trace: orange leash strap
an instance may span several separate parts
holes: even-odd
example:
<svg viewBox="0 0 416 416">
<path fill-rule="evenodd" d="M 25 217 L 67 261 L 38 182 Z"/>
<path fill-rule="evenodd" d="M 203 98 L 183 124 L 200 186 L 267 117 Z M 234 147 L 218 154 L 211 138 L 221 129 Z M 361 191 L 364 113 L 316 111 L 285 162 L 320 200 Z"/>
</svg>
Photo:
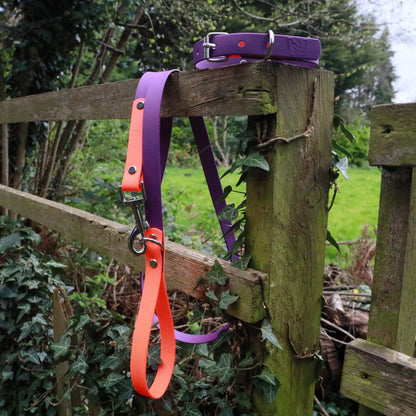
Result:
<svg viewBox="0 0 416 416">
<path fill-rule="evenodd" d="M 144 98 L 138 98 L 133 101 L 131 115 L 128 146 L 127 149 L 126 160 L 121 189 L 124 192 L 128 191 L 131 192 L 142 192 L 141 184 L 143 183 L 143 174 L 142 170 L 143 166 L 143 154 L 142 150 L 143 138 L 143 111 L 145 100 Z"/>
<path fill-rule="evenodd" d="M 136 219 L 136 225 L 130 236 L 129 242 L 131 250 L 136 254 L 145 255 L 146 263 L 145 281 L 142 290 L 142 296 L 133 334 L 130 367 L 132 383 L 138 393 L 154 399 L 160 398 L 165 392 L 170 382 L 175 362 L 176 345 L 173 322 L 166 287 L 164 271 L 164 232 L 157 228 L 149 228 L 142 218 L 141 209 L 145 201 L 145 192 L 143 184 L 143 117 L 144 99 L 140 98 L 133 102 L 125 169 L 121 188 L 122 200 L 127 204 L 131 205 Z M 161 345 L 160 358 L 161 362 L 150 387 L 148 387 L 147 376 L 147 358 L 152 327 L 157 329 L 152 320 L 156 312 L 159 322 Z M 136 197 L 125 199 L 124 192 L 142 192 L 142 198 Z M 135 239 L 139 239 L 142 248 L 138 251 L 134 246 Z"/>
<path fill-rule="evenodd" d="M 154 228 L 147 228 L 145 235 L 150 239 L 147 244 L 146 257 L 146 276 L 139 310 L 136 320 L 133 336 L 130 367 L 133 386 L 139 394 L 155 399 L 160 398 L 165 392 L 169 384 L 175 363 L 176 345 L 174 333 L 174 329 L 169 302 L 167 294 L 164 273 L 164 236 L 161 230 Z M 160 357 L 161 361 L 151 387 L 147 386 L 147 360 L 150 336 L 153 324 L 153 318 L 155 311 L 159 319 L 161 346 Z M 150 240 L 161 242 L 162 246 L 156 243 Z"/>
</svg>

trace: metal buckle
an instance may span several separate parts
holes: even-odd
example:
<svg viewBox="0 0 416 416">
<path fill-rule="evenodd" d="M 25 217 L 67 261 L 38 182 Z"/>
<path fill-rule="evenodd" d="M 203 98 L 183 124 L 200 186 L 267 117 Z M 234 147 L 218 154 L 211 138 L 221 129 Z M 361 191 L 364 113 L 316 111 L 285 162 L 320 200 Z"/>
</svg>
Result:
<svg viewBox="0 0 416 416">
<path fill-rule="evenodd" d="M 273 51 L 274 43 L 274 36 L 275 36 L 273 31 L 269 29 L 267 33 L 269 34 L 268 49 L 267 53 L 264 57 L 263 59 L 266 60 L 270 59 L 271 56 Z"/>
<path fill-rule="evenodd" d="M 211 47 L 215 49 L 216 45 L 215 43 L 210 42 L 210 38 L 215 35 L 228 34 L 228 32 L 210 32 L 204 37 L 203 41 L 204 59 L 208 60 L 210 62 L 221 62 L 226 61 L 229 59 L 227 56 L 216 58 L 212 58 L 210 57 L 210 53 Z"/>
</svg>

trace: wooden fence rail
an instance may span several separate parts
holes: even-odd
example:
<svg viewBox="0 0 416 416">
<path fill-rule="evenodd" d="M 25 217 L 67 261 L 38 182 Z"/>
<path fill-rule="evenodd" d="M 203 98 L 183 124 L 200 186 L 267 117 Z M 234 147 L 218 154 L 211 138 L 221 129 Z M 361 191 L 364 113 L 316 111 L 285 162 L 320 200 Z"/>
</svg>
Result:
<svg viewBox="0 0 416 416">
<path fill-rule="evenodd" d="M 270 165 L 270 173 L 252 172 L 249 176 L 247 186 L 247 247 L 252 257 L 252 265 L 256 270 L 241 271 L 221 262 L 230 280 L 230 290 L 240 296 L 238 303 L 228 311 L 244 321 L 255 322 L 266 316 L 266 308 L 274 331 L 284 350 L 272 347 L 268 350 L 267 365 L 276 373 L 281 385 L 276 401 L 267 405 L 263 399 L 254 399 L 259 415 L 311 416 L 312 412 L 315 383 L 321 369 L 313 354 L 319 351 L 320 324 L 331 152 L 333 101 L 333 74 L 326 71 L 263 62 L 201 71 L 173 74 L 169 81 L 162 105 L 162 116 L 225 115 L 245 115 Z M 0 103 L 0 123 L 85 119 L 128 118 L 137 80 L 133 80 L 25 97 Z M 127 228 L 122 225 L 85 212 L 1 186 L 0 191 L 0 205 L 60 232 L 64 238 L 81 241 L 98 251 L 141 269 L 144 263 L 127 250 Z M 213 265 L 214 258 L 168 241 L 166 255 L 168 284 L 197 297 L 202 293 L 194 291 L 195 282 Z"/>
<path fill-rule="evenodd" d="M 127 226 L 92 214 L 88 212 L 71 207 L 7 187 L 0 185 L 0 204 L 21 215 L 58 232 L 67 240 L 80 242 L 101 254 L 130 265 L 136 270 L 144 270 L 144 258 L 132 255 L 126 244 L 131 228 Z M 167 241 L 166 246 L 166 276 L 167 284 L 175 288 L 179 288 L 186 293 L 196 298 L 200 298 L 203 294 L 199 288 L 195 289 L 198 279 L 205 275 L 213 265 L 215 260 L 220 262 L 229 279 L 230 291 L 240 296 L 236 304 L 231 306 L 228 312 L 232 315 L 247 322 L 256 322 L 265 317 L 262 295 L 262 282 L 266 280 L 265 274 L 254 270 L 243 271 L 231 266 L 230 263 L 196 251 L 173 242 Z"/>
<path fill-rule="evenodd" d="M 416 171 L 416 104 L 379 105 L 373 109 L 369 155 L 370 164 L 382 166 L 382 176 L 373 287 L 368 336 L 369 344 L 359 342 L 348 347 L 344 369 L 341 392 L 364 405 L 360 407 L 359 416 L 399 416 L 416 414 L 416 360 L 374 345 L 374 343 L 411 356 L 414 354 L 416 327 Z M 357 370 L 357 365 L 361 366 L 361 370 Z"/>
</svg>

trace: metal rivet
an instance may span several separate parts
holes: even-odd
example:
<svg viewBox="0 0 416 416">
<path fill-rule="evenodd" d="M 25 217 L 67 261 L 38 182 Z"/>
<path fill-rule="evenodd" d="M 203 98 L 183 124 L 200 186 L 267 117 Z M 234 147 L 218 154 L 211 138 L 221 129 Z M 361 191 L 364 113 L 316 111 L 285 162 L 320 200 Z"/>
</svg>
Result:
<svg viewBox="0 0 416 416">
<path fill-rule="evenodd" d="M 139 101 L 137 104 L 137 109 L 143 109 L 144 107 L 144 101 Z"/>
<path fill-rule="evenodd" d="M 152 268 L 156 268 L 158 264 L 157 260 L 155 259 L 151 259 L 150 261 L 150 265 Z"/>
<path fill-rule="evenodd" d="M 130 166 L 128 170 L 129 175 L 130 174 L 132 174 L 136 173 L 137 168 L 135 167 L 137 166 L 132 165 L 134 166 Z"/>
</svg>

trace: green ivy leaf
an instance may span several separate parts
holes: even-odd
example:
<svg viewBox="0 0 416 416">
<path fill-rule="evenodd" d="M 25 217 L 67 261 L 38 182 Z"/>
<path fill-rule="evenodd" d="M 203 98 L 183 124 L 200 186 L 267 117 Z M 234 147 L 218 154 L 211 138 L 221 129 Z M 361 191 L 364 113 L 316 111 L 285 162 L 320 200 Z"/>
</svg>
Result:
<svg viewBox="0 0 416 416">
<path fill-rule="evenodd" d="M 32 324 L 40 323 L 38 324 L 45 326 L 47 325 L 47 322 L 42 314 L 38 313 L 32 319 Z"/>
<path fill-rule="evenodd" d="M 158 368 L 161 363 L 160 352 L 160 345 L 150 345 L 149 347 L 147 360 L 150 367 L 155 370 Z"/>
<path fill-rule="evenodd" d="M 230 380 L 234 377 L 234 371 L 232 367 L 231 368 L 233 358 L 232 354 L 228 353 L 223 353 L 220 358 L 219 362 L 208 360 L 200 360 L 199 363 L 200 367 L 206 371 L 208 375 L 218 380 L 219 383 L 224 384 L 228 384 Z"/>
<path fill-rule="evenodd" d="M 168 412 L 172 412 L 172 408 L 173 408 L 172 404 L 172 400 L 166 394 L 159 399 L 159 402 L 161 402 L 164 409 Z"/>
<path fill-rule="evenodd" d="M 68 337 L 63 336 L 59 341 L 60 342 L 51 345 L 51 348 L 54 352 L 54 359 L 56 360 L 67 355 L 69 351 L 71 343 L 71 339 Z"/>
<path fill-rule="evenodd" d="M 29 290 L 37 289 L 39 286 L 39 284 L 40 282 L 36 280 L 27 280 L 21 283 L 22 286 L 27 286 Z"/>
<path fill-rule="evenodd" d="M 32 322 L 25 322 L 23 325 L 19 336 L 17 342 L 20 342 L 33 332 L 34 328 L 34 324 L 33 326 Z"/>
<path fill-rule="evenodd" d="M 45 266 L 52 267 L 50 268 L 60 269 L 67 268 L 68 266 L 64 264 L 57 262 L 53 260 L 49 260 L 49 261 L 45 263 Z"/>
<path fill-rule="evenodd" d="M 277 396 L 277 393 L 280 386 L 280 382 L 278 380 L 276 376 L 268 367 L 264 367 L 264 368 L 261 374 L 253 377 L 259 381 L 255 385 L 258 389 L 262 391 L 266 398 L 270 402 L 274 402 Z"/>
<path fill-rule="evenodd" d="M 229 204 L 231 205 L 226 205 L 221 211 L 218 216 L 218 220 L 223 221 L 229 221 L 231 222 L 235 220 L 238 216 L 238 211 L 234 204 Z"/>
<path fill-rule="evenodd" d="M 341 123 L 344 124 L 345 122 L 343 118 L 338 114 L 334 113 L 333 116 L 333 126 L 335 131 L 338 131 L 338 129 Z"/>
<path fill-rule="evenodd" d="M 8 286 L 3 284 L 0 288 L 0 298 L 4 298 L 7 299 L 15 298 L 19 295 L 18 294 L 17 288 L 11 288 Z"/>
<path fill-rule="evenodd" d="M 228 185 L 224 188 L 222 196 L 217 200 L 217 202 L 221 202 L 225 200 L 232 191 L 232 186 L 230 185 Z"/>
<path fill-rule="evenodd" d="M 205 295 L 206 295 L 206 297 L 216 302 L 219 301 L 219 300 L 214 291 L 212 290 L 208 290 L 210 291 L 207 291 Z"/>
<path fill-rule="evenodd" d="M 227 406 L 228 407 L 223 408 L 219 414 L 219 416 L 233 416 L 233 409 L 231 407 Z"/>
<path fill-rule="evenodd" d="M 334 140 L 332 142 L 332 146 L 334 150 L 344 154 L 346 156 L 350 159 L 352 159 L 352 155 L 350 154 L 346 148 L 340 145 Z"/>
<path fill-rule="evenodd" d="M 108 369 L 113 370 L 117 368 L 122 362 L 124 357 L 123 357 L 119 354 L 114 354 L 110 356 L 107 356 L 100 364 L 100 368 L 101 370 Z"/>
<path fill-rule="evenodd" d="M 38 356 L 38 352 L 35 348 L 31 348 L 28 350 L 21 353 L 23 354 L 21 354 L 24 361 L 25 362 L 31 362 L 37 365 L 40 365 L 41 361 L 40 362 L 40 357 Z"/>
<path fill-rule="evenodd" d="M 3 370 L 1 374 L 1 377 L 2 381 L 11 380 L 13 380 L 14 375 L 14 371 L 11 371 Z M 10 415 L 7 413 L 6 413 L 6 416 Z"/>
<path fill-rule="evenodd" d="M 223 268 L 220 263 L 216 259 L 211 269 L 207 272 L 205 278 L 206 276 L 207 281 L 212 284 L 217 284 L 221 286 L 225 285 L 228 280 L 228 278 L 225 273 Z"/>
<path fill-rule="evenodd" d="M 229 290 L 227 290 L 222 292 L 221 293 L 220 298 L 219 307 L 224 310 L 227 310 L 229 306 L 236 302 L 239 298 L 239 296 L 237 295 L 231 295 Z"/>
<path fill-rule="evenodd" d="M 232 264 L 233 266 L 238 268 L 242 270 L 246 270 L 250 261 L 252 256 L 248 254 L 245 254 L 239 258 L 238 259 L 233 261 Z"/>
<path fill-rule="evenodd" d="M 262 340 L 266 340 L 276 347 L 280 349 L 283 349 L 274 333 L 273 332 L 270 322 L 266 319 L 264 319 L 262 323 L 261 330 Z"/>
<path fill-rule="evenodd" d="M 122 374 L 114 373 L 110 373 L 107 378 L 104 384 L 104 387 L 108 390 L 112 390 L 114 386 L 121 382 L 121 381 L 125 379 L 125 376 Z"/>
<path fill-rule="evenodd" d="M 258 152 L 253 152 L 255 153 L 251 153 L 244 159 L 242 159 L 243 161 L 242 165 L 248 167 L 256 167 L 268 172 L 270 169 L 270 167 L 265 157 Z"/>
<path fill-rule="evenodd" d="M 75 320 L 74 318 L 74 320 L 76 323 L 74 330 L 76 332 L 80 331 L 84 326 L 88 324 L 91 320 L 90 316 L 86 314 L 81 314 L 76 317 L 77 319 Z"/>
<path fill-rule="evenodd" d="M 196 404 L 192 403 L 186 403 L 186 406 L 181 413 L 182 416 L 202 416 L 202 414 L 199 410 Z"/>
<path fill-rule="evenodd" d="M 19 247 L 24 239 L 24 236 L 20 233 L 16 232 L 11 234 L 4 237 L 0 238 L 0 254 L 2 254 L 7 250 L 12 248 Z"/>
<path fill-rule="evenodd" d="M 344 135 L 350 142 L 354 142 L 355 141 L 355 137 L 353 133 L 346 127 L 344 123 L 340 123 L 340 127 L 339 125 L 341 131 Z"/>
<path fill-rule="evenodd" d="M 94 364 L 102 362 L 107 357 L 106 352 L 106 347 L 103 345 L 98 345 L 97 348 L 94 349 L 94 352 L 92 357 L 90 361 L 91 364 Z"/>
<path fill-rule="evenodd" d="M 331 231 L 327 230 L 326 240 L 333 246 L 337 249 L 339 253 L 341 252 L 340 248 L 337 242 L 330 232 Z"/>
<path fill-rule="evenodd" d="M 86 374 L 87 371 L 89 367 L 88 363 L 85 361 L 85 357 L 83 353 L 80 353 L 77 358 L 77 359 L 71 366 L 69 372 L 72 374 Z"/>
</svg>

